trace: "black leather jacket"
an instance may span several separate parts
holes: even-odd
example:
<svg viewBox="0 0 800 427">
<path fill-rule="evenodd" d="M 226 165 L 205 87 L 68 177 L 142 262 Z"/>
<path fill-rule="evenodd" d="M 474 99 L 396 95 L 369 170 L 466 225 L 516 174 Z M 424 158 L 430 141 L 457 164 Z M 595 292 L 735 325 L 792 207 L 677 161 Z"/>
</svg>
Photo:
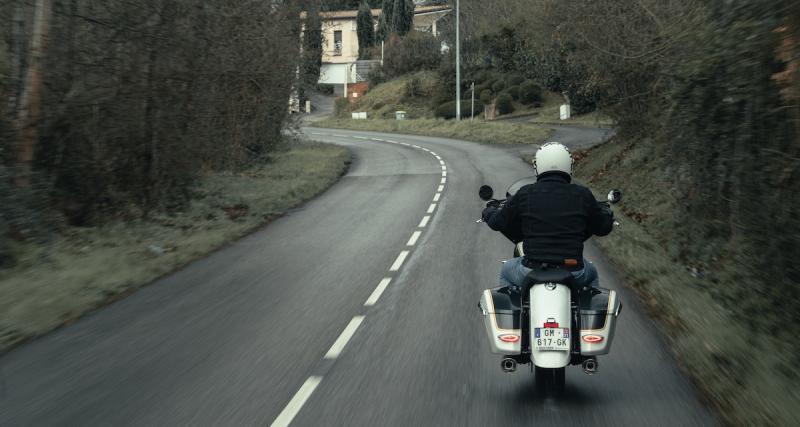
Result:
<svg viewBox="0 0 800 427">
<path fill-rule="evenodd" d="M 571 183 L 568 175 L 560 173 L 547 173 L 540 176 L 536 183 L 522 187 L 501 209 L 492 206 L 485 208 L 483 218 L 493 230 L 499 231 L 514 241 L 522 241 L 526 258 L 535 262 L 545 262 L 561 264 L 567 259 L 575 259 L 579 263 L 570 269 L 579 269 L 583 267 L 583 242 L 593 235 L 604 236 L 611 232 L 613 225 L 613 214 L 608 206 L 597 201 L 588 188 Z"/>
</svg>

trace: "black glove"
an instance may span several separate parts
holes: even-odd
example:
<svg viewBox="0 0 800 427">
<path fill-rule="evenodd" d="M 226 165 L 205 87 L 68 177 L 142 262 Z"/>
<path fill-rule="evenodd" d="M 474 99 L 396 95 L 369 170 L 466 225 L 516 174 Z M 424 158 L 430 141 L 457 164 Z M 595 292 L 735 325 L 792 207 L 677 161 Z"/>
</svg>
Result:
<svg viewBox="0 0 800 427">
<path fill-rule="evenodd" d="M 603 214 L 610 216 L 612 219 L 614 216 L 614 214 L 610 204 L 607 202 L 599 202 L 598 204 Z"/>
<path fill-rule="evenodd" d="M 486 222 L 499 211 L 499 208 L 495 205 L 488 205 L 482 212 L 482 218 L 484 222 Z"/>
</svg>

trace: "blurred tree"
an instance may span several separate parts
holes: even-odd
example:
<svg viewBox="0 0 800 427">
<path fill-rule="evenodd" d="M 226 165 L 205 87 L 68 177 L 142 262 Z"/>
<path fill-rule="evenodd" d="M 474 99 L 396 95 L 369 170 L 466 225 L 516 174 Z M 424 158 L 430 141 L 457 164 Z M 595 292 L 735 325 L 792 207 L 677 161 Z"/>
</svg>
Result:
<svg viewBox="0 0 800 427">
<path fill-rule="evenodd" d="M 359 51 L 359 59 L 367 59 L 368 53 L 375 43 L 375 30 L 374 21 L 370 7 L 366 0 L 363 0 L 357 16 L 357 31 Z"/>
<path fill-rule="evenodd" d="M 324 41 L 324 37 L 322 31 L 322 23 L 320 18 L 317 0 L 308 0 L 306 3 L 306 19 L 304 24 L 303 47 L 301 70 L 301 78 L 305 86 L 314 86 L 319 79 L 322 60 L 322 56 Z"/>
</svg>

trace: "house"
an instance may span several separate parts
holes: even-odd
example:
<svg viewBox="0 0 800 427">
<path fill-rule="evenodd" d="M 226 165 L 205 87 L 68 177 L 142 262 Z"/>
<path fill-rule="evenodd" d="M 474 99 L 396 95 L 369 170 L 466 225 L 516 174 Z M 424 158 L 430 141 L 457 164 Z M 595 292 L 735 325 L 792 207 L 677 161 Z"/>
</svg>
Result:
<svg viewBox="0 0 800 427">
<path fill-rule="evenodd" d="M 322 62 L 319 83 L 334 85 L 335 93 L 340 96 L 344 94 L 346 85 L 365 81 L 372 67 L 380 63 L 380 60 L 370 61 L 358 60 L 357 10 L 320 12 L 324 40 Z M 447 5 L 427 5 L 417 4 L 415 8 L 414 29 L 420 31 L 426 31 L 438 36 L 437 21 L 448 14 L 452 9 Z M 372 9 L 371 11 L 376 28 L 382 9 Z"/>
</svg>

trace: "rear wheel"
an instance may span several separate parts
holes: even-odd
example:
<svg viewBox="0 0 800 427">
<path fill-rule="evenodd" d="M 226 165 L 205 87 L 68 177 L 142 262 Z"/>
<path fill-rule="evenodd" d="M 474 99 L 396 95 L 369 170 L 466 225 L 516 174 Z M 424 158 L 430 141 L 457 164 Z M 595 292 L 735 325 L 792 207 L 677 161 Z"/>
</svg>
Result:
<svg viewBox="0 0 800 427">
<path fill-rule="evenodd" d="M 565 389 L 565 368 L 545 368 L 535 367 L 535 380 L 537 391 L 559 395 L 563 393 Z"/>
</svg>

